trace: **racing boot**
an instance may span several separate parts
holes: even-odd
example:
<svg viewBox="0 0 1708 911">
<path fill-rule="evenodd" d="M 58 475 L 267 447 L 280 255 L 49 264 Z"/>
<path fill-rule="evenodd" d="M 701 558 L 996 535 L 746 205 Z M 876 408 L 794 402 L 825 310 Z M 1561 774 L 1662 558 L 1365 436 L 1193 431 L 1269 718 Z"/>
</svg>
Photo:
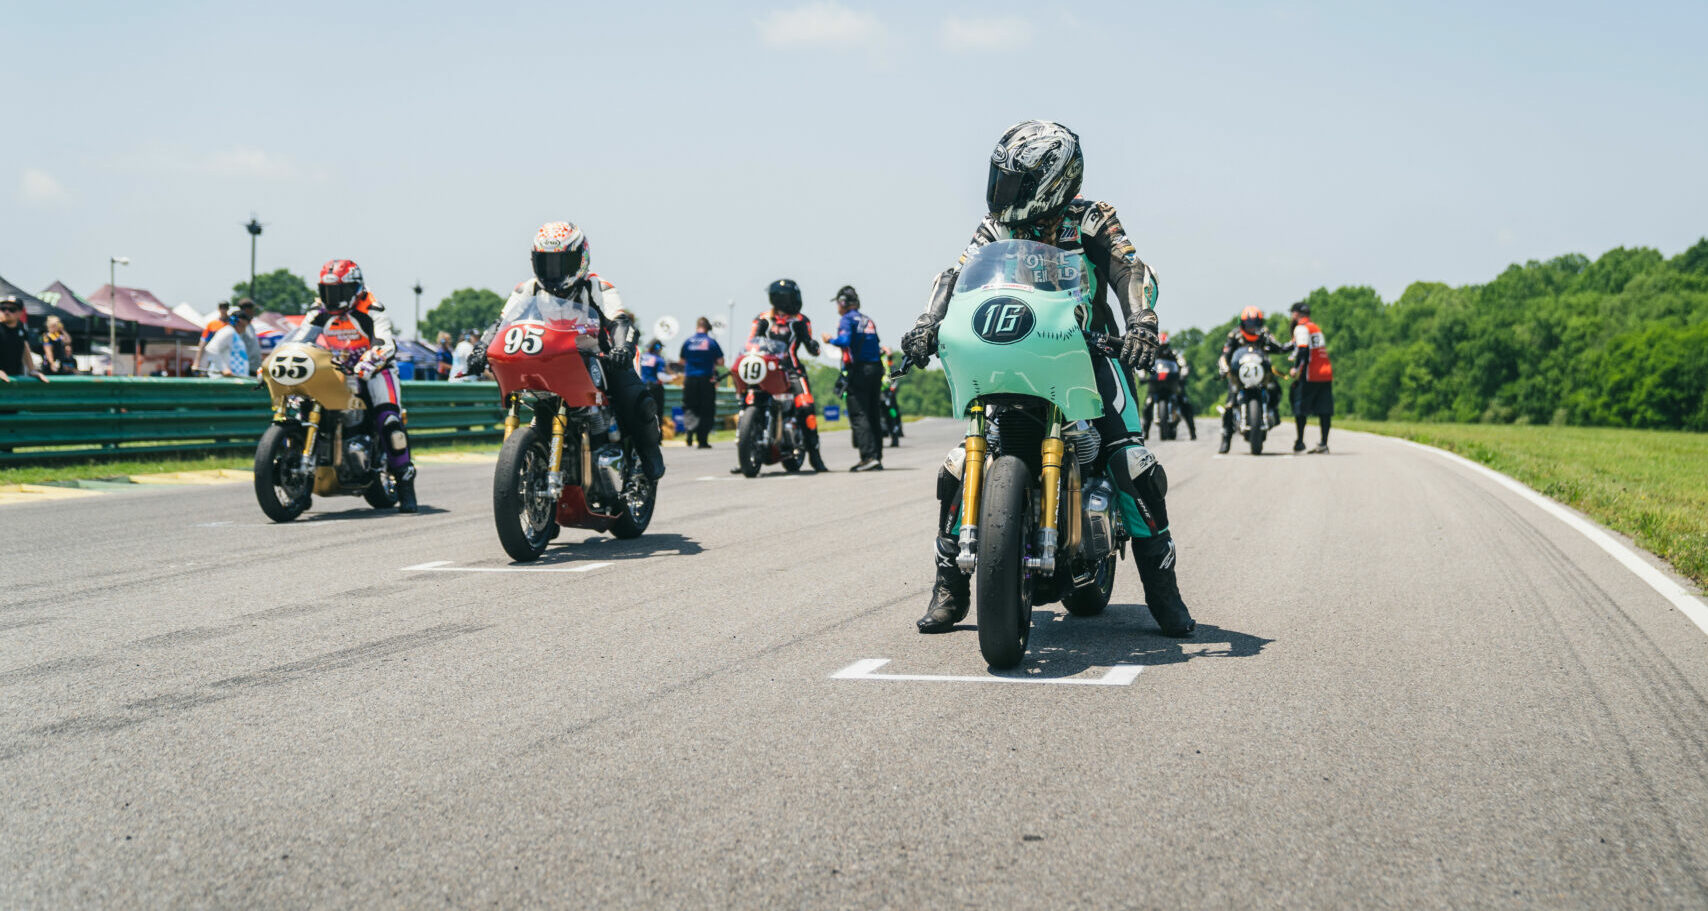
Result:
<svg viewBox="0 0 1708 911">
<path fill-rule="evenodd" d="M 1226 454 L 1229 452 L 1231 443 L 1231 435 L 1225 432 L 1221 436 L 1219 446 L 1217 450 L 1218 454 Z"/>
<path fill-rule="evenodd" d="M 935 541 L 936 577 L 927 611 L 916 623 L 919 633 L 939 633 L 951 631 L 957 623 L 966 617 L 970 604 L 970 578 L 955 565 L 958 546 L 954 538 L 939 535 Z"/>
<path fill-rule="evenodd" d="M 820 454 L 815 442 L 808 450 L 808 456 L 810 465 L 816 473 L 825 473 L 829 471 Z"/>
<path fill-rule="evenodd" d="M 398 512 L 403 513 L 418 513 L 418 505 L 414 485 L 414 481 L 416 474 L 416 469 L 412 462 L 403 471 L 394 477 L 394 488 L 398 502 Z"/>
<path fill-rule="evenodd" d="M 666 472 L 666 468 L 661 448 L 657 443 L 650 443 L 642 442 L 637 445 L 637 453 L 640 457 L 643 473 L 651 480 L 656 481 L 663 477 Z"/>
<path fill-rule="evenodd" d="M 1145 594 L 1146 604 L 1164 635 L 1177 638 L 1186 638 L 1192 635 L 1196 625 L 1178 591 L 1175 569 L 1176 547 L 1169 532 L 1165 531 L 1157 536 L 1133 540 L 1133 552 Z"/>
</svg>

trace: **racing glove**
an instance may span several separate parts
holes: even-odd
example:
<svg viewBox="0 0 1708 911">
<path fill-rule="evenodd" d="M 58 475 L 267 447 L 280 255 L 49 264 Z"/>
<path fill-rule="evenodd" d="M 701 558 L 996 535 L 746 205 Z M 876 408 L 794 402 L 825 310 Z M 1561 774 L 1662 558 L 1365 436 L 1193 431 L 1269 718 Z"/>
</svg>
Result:
<svg viewBox="0 0 1708 911">
<path fill-rule="evenodd" d="M 927 366 L 931 357 L 937 352 L 938 323 L 930 323 L 925 325 L 917 325 L 904 334 L 900 342 L 900 348 L 908 363 L 920 368 Z"/>
<path fill-rule="evenodd" d="M 486 371 L 488 365 L 485 347 L 477 345 L 469 355 L 467 361 L 467 377 L 481 378 Z"/>
<path fill-rule="evenodd" d="M 370 379 L 379 369 L 379 358 L 376 357 L 374 349 L 370 349 L 359 357 L 354 367 L 354 372 L 357 377 L 363 380 Z"/>
<path fill-rule="evenodd" d="M 1121 341 L 1118 359 L 1124 365 L 1132 369 L 1149 369 L 1160 346 L 1158 335 L 1158 318 L 1153 310 L 1146 309 L 1136 316 L 1132 325 Z"/>
</svg>

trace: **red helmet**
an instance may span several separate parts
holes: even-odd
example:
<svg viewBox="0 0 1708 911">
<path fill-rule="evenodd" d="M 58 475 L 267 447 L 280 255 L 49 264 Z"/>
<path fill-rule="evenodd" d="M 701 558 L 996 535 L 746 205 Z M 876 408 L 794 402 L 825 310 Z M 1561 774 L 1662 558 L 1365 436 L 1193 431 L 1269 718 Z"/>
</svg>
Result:
<svg viewBox="0 0 1708 911">
<path fill-rule="evenodd" d="M 1159 345 L 1167 345 L 1169 341 L 1169 333 L 1165 332 L 1160 332 L 1158 339 Z"/>
<path fill-rule="evenodd" d="M 1248 306 L 1241 311 L 1239 324 L 1242 335 L 1249 341 L 1256 341 L 1263 327 L 1265 318 L 1263 312 L 1255 306 Z"/>
<path fill-rule="evenodd" d="M 559 221 L 544 224 L 537 231 L 532 250 L 532 262 L 535 276 L 547 290 L 559 291 L 586 277 L 590 270 L 589 244 L 583 231 L 571 223 Z"/>
<path fill-rule="evenodd" d="M 320 271 L 318 282 L 319 297 L 325 310 L 340 314 L 350 309 L 365 290 L 361 270 L 353 260 L 335 259 L 327 262 Z"/>
</svg>

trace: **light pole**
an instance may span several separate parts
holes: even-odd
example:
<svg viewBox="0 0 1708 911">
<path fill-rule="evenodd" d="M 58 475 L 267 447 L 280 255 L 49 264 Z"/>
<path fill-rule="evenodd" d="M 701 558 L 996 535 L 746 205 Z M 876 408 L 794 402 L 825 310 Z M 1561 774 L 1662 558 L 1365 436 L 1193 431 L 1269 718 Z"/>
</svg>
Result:
<svg viewBox="0 0 1708 911">
<path fill-rule="evenodd" d="M 117 348 L 116 335 L 118 288 L 116 284 L 116 265 L 129 265 L 130 261 L 127 257 L 110 257 L 109 310 L 109 376 L 116 375 L 116 366 L 118 354 Z M 133 363 L 133 373 L 135 368 Z"/>
<path fill-rule="evenodd" d="M 262 233 L 263 225 L 252 215 L 251 221 L 244 226 L 251 237 L 251 280 L 249 290 L 249 298 L 254 301 L 256 294 L 256 249 L 258 238 Z M 260 304 L 257 300 L 257 308 L 260 309 Z"/>
<path fill-rule="evenodd" d="M 412 289 L 415 296 L 415 309 L 414 330 L 417 336 L 418 341 L 422 340 L 421 325 L 421 315 L 420 306 L 423 289 L 418 279 Z"/>
</svg>

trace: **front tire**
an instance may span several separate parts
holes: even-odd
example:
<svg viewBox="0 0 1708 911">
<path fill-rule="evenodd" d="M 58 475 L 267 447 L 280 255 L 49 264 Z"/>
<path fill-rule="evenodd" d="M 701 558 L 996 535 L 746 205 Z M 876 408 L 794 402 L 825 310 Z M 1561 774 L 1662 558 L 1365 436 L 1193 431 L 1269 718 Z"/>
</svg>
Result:
<svg viewBox="0 0 1708 911">
<path fill-rule="evenodd" d="M 494 515 L 498 536 L 506 553 L 517 562 L 528 562 L 538 558 L 544 551 L 556 531 L 555 519 L 556 503 L 545 499 L 549 468 L 549 454 L 538 430 L 530 425 L 518 429 L 503 443 L 495 472 L 493 490 Z"/>
<path fill-rule="evenodd" d="M 1251 455 L 1261 455 L 1266 434 L 1265 425 L 1265 418 L 1262 402 L 1254 398 L 1246 403 L 1246 418 L 1249 429 L 1248 438 Z"/>
<path fill-rule="evenodd" d="M 751 406 L 743 409 L 738 419 L 737 432 L 737 454 L 741 473 L 748 478 L 756 477 L 759 473 L 763 462 L 759 455 L 760 441 L 758 437 L 760 429 L 759 412 L 757 407 Z"/>
<path fill-rule="evenodd" d="M 988 469 L 983 492 L 983 519 L 981 523 L 976 586 L 977 623 L 981 653 L 992 669 L 1003 670 L 1014 667 L 1024 659 L 1031 625 L 1032 586 L 1025 563 L 1035 521 L 1031 508 L 1031 474 L 1024 461 L 1016 455 L 999 456 Z"/>
<path fill-rule="evenodd" d="M 259 505 L 268 518 L 279 523 L 294 521 L 312 502 L 312 473 L 306 480 L 296 473 L 303 451 L 303 444 L 306 434 L 302 428 L 291 428 L 281 424 L 273 424 L 263 433 L 258 444 L 253 469 L 254 487 Z"/>
</svg>

